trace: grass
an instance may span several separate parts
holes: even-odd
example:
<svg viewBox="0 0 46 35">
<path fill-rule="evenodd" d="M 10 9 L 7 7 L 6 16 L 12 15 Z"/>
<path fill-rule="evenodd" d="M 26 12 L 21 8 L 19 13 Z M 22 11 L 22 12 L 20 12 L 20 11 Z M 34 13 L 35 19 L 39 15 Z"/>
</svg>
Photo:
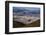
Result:
<svg viewBox="0 0 46 35">
<path fill-rule="evenodd" d="M 30 24 L 26 25 L 22 23 L 15 21 L 13 21 L 13 28 L 25 27 L 40 27 L 40 20 L 36 20 L 38 21 L 33 22 Z"/>
</svg>

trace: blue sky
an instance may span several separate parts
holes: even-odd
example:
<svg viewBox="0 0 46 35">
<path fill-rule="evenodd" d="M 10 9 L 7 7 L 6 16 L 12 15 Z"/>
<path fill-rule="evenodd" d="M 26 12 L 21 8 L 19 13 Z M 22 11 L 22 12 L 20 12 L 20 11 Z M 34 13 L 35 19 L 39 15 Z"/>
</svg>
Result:
<svg viewBox="0 0 46 35">
<path fill-rule="evenodd" d="M 18 13 L 22 15 L 23 14 L 24 16 L 24 14 L 28 15 L 35 14 L 40 14 L 40 8 L 32 7 L 13 7 L 13 11 L 14 13 Z"/>
</svg>

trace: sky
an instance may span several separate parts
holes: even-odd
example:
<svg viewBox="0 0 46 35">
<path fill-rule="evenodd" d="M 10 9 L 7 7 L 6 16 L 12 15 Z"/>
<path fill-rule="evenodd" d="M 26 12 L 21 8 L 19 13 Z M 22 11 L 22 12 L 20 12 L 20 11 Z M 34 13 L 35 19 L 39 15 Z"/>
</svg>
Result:
<svg viewBox="0 0 46 35">
<path fill-rule="evenodd" d="M 13 7 L 13 13 L 19 15 L 17 14 L 22 15 L 29 15 L 36 14 L 40 14 L 40 8 L 32 7 Z"/>
</svg>

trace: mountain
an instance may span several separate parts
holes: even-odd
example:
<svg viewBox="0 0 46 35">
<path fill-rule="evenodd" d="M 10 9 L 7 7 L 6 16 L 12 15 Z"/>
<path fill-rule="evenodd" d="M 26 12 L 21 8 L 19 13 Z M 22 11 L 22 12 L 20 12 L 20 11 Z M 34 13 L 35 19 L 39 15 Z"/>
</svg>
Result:
<svg viewBox="0 0 46 35">
<path fill-rule="evenodd" d="M 35 15 L 33 16 L 40 14 L 40 8 L 30 7 L 13 7 L 13 13 L 15 13 L 15 15 Z"/>
</svg>

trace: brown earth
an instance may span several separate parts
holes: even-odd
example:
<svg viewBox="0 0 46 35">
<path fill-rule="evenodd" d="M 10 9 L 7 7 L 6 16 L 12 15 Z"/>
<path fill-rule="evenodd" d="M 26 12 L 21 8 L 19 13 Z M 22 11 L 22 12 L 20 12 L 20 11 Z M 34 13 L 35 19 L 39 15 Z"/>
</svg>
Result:
<svg viewBox="0 0 46 35">
<path fill-rule="evenodd" d="M 25 27 L 40 27 L 40 20 L 36 20 L 38 21 L 33 22 L 30 24 L 26 25 L 22 23 L 15 21 L 13 21 L 13 28 Z"/>
</svg>

